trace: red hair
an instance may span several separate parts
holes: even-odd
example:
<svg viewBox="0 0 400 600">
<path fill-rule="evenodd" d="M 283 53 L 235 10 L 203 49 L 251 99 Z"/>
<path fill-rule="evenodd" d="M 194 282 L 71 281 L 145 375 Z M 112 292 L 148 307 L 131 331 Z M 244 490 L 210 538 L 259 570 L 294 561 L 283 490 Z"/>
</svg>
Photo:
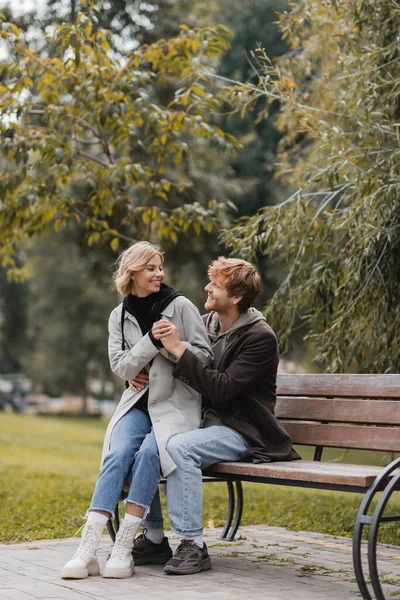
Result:
<svg viewBox="0 0 400 600">
<path fill-rule="evenodd" d="M 261 277 L 256 267 L 252 264 L 242 259 L 228 258 L 221 256 L 210 264 L 208 271 L 209 279 L 219 281 L 225 286 L 230 297 L 243 296 L 237 305 L 241 313 L 245 312 L 254 302 L 261 289 Z"/>
</svg>

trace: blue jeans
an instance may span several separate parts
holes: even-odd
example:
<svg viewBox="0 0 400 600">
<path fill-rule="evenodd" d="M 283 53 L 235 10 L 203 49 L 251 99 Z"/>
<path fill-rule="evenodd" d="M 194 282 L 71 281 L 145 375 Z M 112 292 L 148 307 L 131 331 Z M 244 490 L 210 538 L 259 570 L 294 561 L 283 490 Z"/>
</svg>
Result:
<svg viewBox="0 0 400 600">
<path fill-rule="evenodd" d="M 130 479 L 130 485 L 126 501 L 139 505 L 148 510 L 156 493 L 158 494 L 158 486 L 160 478 L 160 459 L 151 421 L 148 413 L 133 407 L 118 421 L 113 429 L 111 437 L 110 448 L 105 457 L 96 484 L 89 510 L 99 510 L 106 511 L 114 515 L 115 506 L 120 497 L 125 481 Z M 156 500 L 150 519 L 155 522 L 157 526 L 162 527 L 162 517 L 160 505 Z M 158 514 L 153 513 L 158 510 Z"/>
<path fill-rule="evenodd" d="M 216 425 L 191 431 L 173 436 L 168 442 L 167 450 L 177 467 L 167 478 L 167 494 L 168 510 L 172 530 L 179 534 L 193 537 L 201 535 L 203 531 L 202 469 L 218 462 L 238 461 L 241 454 L 247 447 L 241 436 L 233 430 L 227 427 Z M 157 499 L 155 499 L 155 509 L 159 510 L 157 506 Z"/>
</svg>

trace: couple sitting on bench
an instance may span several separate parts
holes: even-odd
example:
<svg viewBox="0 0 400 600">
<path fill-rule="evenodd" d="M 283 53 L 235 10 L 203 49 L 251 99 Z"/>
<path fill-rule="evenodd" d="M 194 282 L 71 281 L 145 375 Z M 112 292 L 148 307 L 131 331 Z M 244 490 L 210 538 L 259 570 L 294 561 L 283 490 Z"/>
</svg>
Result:
<svg viewBox="0 0 400 600">
<path fill-rule="evenodd" d="M 238 461 L 263 462 L 297 459 L 290 437 L 274 415 L 277 367 L 279 361 L 276 338 L 262 314 L 251 306 L 262 287 L 256 267 L 244 260 L 220 257 L 210 265 L 205 308 L 210 312 L 202 318 L 194 305 L 179 291 L 164 284 L 163 255 L 158 248 L 146 242 L 138 242 L 123 252 L 119 259 L 115 280 L 118 291 L 125 296 L 123 302 L 111 312 L 109 323 L 109 356 L 112 371 L 126 381 L 126 388 L 106 431 L 101 468 L 76 554 L 63 568 L 62 578 L 80 578 L 100 574 L 97 553 L 105 525 L 113 513 L 126 481 L 130 484 L 125 503 L 125 513 L 102 575 L 107 578 L 125 578 L 134 575 L 134 564 L 164 564 L 165 574 L 185 575 L 211 569 L 211 562 L 203 537 L 202 494 L 202 469 L 218 462 Z M 164 533 L 158 488 L 161 473 L 166 478 L 168 510 L 172 530 L 184 537 L 173 555 Z M 137 537 L 138 529 L 143 522 L 144 532 Z"/>
</svg>

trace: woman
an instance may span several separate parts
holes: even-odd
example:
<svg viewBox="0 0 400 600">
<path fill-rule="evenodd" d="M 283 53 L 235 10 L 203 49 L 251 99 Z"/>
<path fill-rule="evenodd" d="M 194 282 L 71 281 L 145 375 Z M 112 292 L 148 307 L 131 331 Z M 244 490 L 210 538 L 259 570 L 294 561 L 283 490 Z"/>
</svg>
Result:
<svg viewBox="0 0 400 600">
<path fill-rule="evenodd" d="M 109 357 L 112 371 L 127 382 L 143 371 L 149 374 L 149 383 L 140 389 L 127 386 L 106 431 L 101 468 L 83 530 L 81 542 L 76 554 L 63 568 L 62 578 L 80 578 L 100 574 L 97 553 L 103 531 L 108 519 L 112 517 L 125 482 L 129 485 L 125 508 L 125 516 L 121 523 L 112 552 L 105 566 L 103 577 L 118 578 L 130 577 L 135 571 L 131 552 L 134 539 L 158 489 L 161 468 L 162 476 L 167 477 L 176 467 L 166 450 L 167 442 L 173 435 L 198 428 L 201 416 L 201 396 L 172 375 L 175 359 L 164 348 L 160 339 L 165 332 L 166 321 L 170 321 L 178 330 L 186 346 L 205 363 L 211 363 L 212 355 L 204 325 L 196 307 L 178 291 L 164 284 L 163 256 L 158 248 L 147 242 L 139 242 L 124 251 L 119 259 L 115 279 L 117 290 L 125 296 L 123 302 L 112 311 L 109 320 Z M 161 546 L 159 537 L 164 539 L 161 510 L 157 501 L 148 522 L 150 528 L 145 536 Z M 155 534 L 151 537 L 151 523 Z"/>
</svg>

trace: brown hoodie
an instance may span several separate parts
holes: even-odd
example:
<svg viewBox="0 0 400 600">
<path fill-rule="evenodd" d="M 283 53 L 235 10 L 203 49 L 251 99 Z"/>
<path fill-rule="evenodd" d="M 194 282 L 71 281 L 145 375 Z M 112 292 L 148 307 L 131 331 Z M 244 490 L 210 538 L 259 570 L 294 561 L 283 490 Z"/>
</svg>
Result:
<svg viewBox="0 0 400 600">
<path fill-rule="evenodd" d="M 211 340 L 216 363 L 211 367 L 202 363 L 187 349 L 174 369 L 173 375 L 202 394 L 206 402 L 217 414 L 222 423 L 238 432 L 247 442 L 248 448 L 242 455 L 242 460 L 253 462 L 264 462 L 299 459 L 299 455 L 292 449 L 291 438 L 274 414 L 276 399 L 276 378 L 279 359 L 275 334 L 260 312 L 252 308 L 240 316 L 238 320 L 225 334 L 219 335 L 215 328 L 217 321 L 216 312 L 203 317 Z"/>
</svg>

